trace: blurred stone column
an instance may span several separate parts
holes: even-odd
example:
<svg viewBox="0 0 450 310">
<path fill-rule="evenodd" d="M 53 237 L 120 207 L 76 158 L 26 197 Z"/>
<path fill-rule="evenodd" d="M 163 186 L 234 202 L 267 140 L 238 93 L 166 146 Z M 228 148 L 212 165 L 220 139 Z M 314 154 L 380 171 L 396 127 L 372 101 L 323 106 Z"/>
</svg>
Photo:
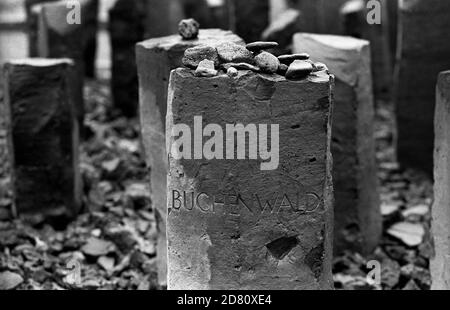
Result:
<svg viewBox="0 0 450 310">
<path fill-rule="evenodd" d="M 167 119 L 167 132 L 169 160 L 168 189 L 168 289 L 269 290 L 331 289 L 333 285 L 331 270 L 332 248 L 332 211 L 331 157 L 330 153 L 332 77 L 322 73 L 297 81 L 290 81 L 279 75 L 262 75 L 248 71 L 239 71 L 235 78 L 224 74 L 211 78 L 196 78 L 190 69 L 178 69 L 171 72 Z M 224 143 L 222 152 L 235 155 L 236 150 L 229 149 L 229 124 L 255 125 L 261 136 L 262 127 L 267 129 L 268 140 L 259 135 L 259 150 L 266 148 L 261 141 L 272 142 L 278 137 L 273 125 L 279 125 L 279 165 L 273 170 L 261 170 L 262 159 L 252 160 L 246 154 L 246 160 L 222 159 L 178 158 L 173 148 L 176 137 L 175 126 L 183 124 L 195 135 L 192 146 L 200 141 L 197 131 L 202 131 L 199 126 L 214 125 L 216 157 L 221 151 L 217 150 Z M 256 133 L 250 133 L 249 144 L 256 147 Z M 203 125 L 194 125 L 194 118 L 202 117 Z M 187 144 L 183 144 L 183 152 L 189 152 Z M 221 127 L 223 136 L 219 134 Z"/>
<path fill-rule="evenodd" d="M 248 43 L 255 41 L 261 40 L 262 34 L 269 24 L 270 20 L 270 0 L 247 0 L 243 1 L 239 0 L 228 0 L 228 5 L 230 17 L 230 29 L 245 40 Z"/>
<path fill-rule="evenodd" d="M 205 29 L 207 28 L 211 28 L 213 22 L 211 12 L 207 0 L 175 0 L 180 1 L 183 11 L 183 18 L 193 18 L 199 22 L 201 27 Z"/>
<path fill-rule="evenodd" d="M 229 31 L 212 29 L 208 30 L 200 30 L 199 38 L 195 40 L 184 40 L 178 35 L 152 39 L 137 44 L 137 58 L 140 92 L 140 113 L 142 136 L 146 157 L 146 161 L 150 171 L 150 175 L 153 206 L 157 214 L 158 226 L 158 265 L 159 281 L 161 285 L 165 286 L 167 282 L 167 253 L 166 230 L 167 202 L 167 160 L 165 134 L 165 128 L 167 105 L 167 94 L 170 71 L 181 66 L 184 52 L 187 48 L 205 44 L 216 45 L 226 42 L 233 42 L 239 44 L 244 44 L 243 40 Z"/>
<path fill-rule="evenodd" d="M 74 70 L 71 71 L 73 84 L 70 90 L 73 91 L 73 98 L 75 101 L 75 111 L 79 124 L 80 129 L 83 129 L 84 115 L 84 100 L 83 95 L 85 66 L 84 61 L 83 38 L 84 30 L 82 24 L 71 24 L 66 21 L 70 10 L 62 0 L 56 2 L 52 2 L 33 5 L 31 13 L 38 22 L 38 34 L 36 42 L 36 49 L 38 57 L 49 58 L 68 58 L 74 60 Z"/>
<path fill-rule="evenodd" d="M 446 71 L 439 74 L 436 91 L 435 130 L 434 167 L 434 203 L 432 209 L 432 230 L 434 241 L 435 254 L 431 261 L 432 289 L 437 290 L 450 290 L 450 270 L 448 267 L 450 264 L 450 233 L 449 229 L 450 223 L 450 154 L 450 71 Z"/>
<path fill-rule="evenodd" d="M 146 28 L 146 22 L 145 18 L 147 9 L 145 0 L 118 0 L 113 8 L 109 11 L 109 27 L 112 49 L 112 74 L 111 87 L 114 106 L 120 110 L 127 116 L 131 117 L 137 115 L 138 98 L 138 84 L 137 71 L 135 57 L 135 44 L 144 39 Z"/>
<path fill-rule="evenodd" d="M 399 17 L 399 47 L 396 74 L 396 112 L 398 130 L 397 145 L 397 154 L 400 164 L 404 167 L 411 167 L 423 170 L 431 175 L 433 164 L 433 154 L 434 128 L 433 124 L 435 107 L 435 92 L 436 80 L 439 72 L 450 68 L 450 44 L 448 30 L 450 26 L 450 1 L 440 0 L 404 0 L 400 2 Z"/>
<path fill-rule="evenodd" d="M 81 24 L 83 28 L 83 37 L 82 41 L 83 51 L 83 60 L 85 68 L 85 73 L 87 77 L 95 78 L 95 61 L 97 49 L 97 36 L 99 24 L 98 20 L 99 8 L 99 0 L 77 0 L 81 7 Z M 68 0 L 26 0 L 25 5 L 27 17 L 27 29 L 29 41 L 29 57 L 37 57 L 41 56 L 38 50 L 38 30 L 39 26 L 38 15 L 32 13 L 32 7 L 38 4 L 53 2 L 59 2 L 61 7 L 66 6 L 66 17 L 70 10 L 74 8 L 73 6 L 67 6 L 72 2 Z"/>
<path fill-rule="evenodd" d="M 38 57 L 38 31 L 39 23 L 37 14 L 32 14 L 32 7 L 37 4 L 48 2 L 54 2 L 60 0 L 25 0 L 25 6 L 27 21 L 26 20 L 27 26 L 28 37 L 29 43 L 29 57 Z"/>
<path fill-rule="evenodd" d="M 91 78 L 95 78 L 96 70 L 97 42 L 97 37 L 99 30 L 99 10 L 100 0 L 79 0 L 82 6 L 82 24 L 84 28 L 83 39 L 84 54 L 85 70 L 85 76 Z"/>
<path fill-rule="evenodd" d="M 338 17 L 339 10 L 346 0 L 291 0 L 292 5 L 302 12 L 302 22 L 301 26 L 302 32 L 331 34 L 342 34 L 343 30 L 343 26 Z"/>
<path fill-rule="evenodd" d="M 335 225 L 334 242 L 335 252 L 339 254 L 350 249 L 366 254 L 371 253 L 378 246 L 382 232 L 382 221 L 380 210 L 375 149 L 374 124 L 374 105 L 372 85 L 371 68 L 370 46 L 368 41 L 356 39 L 350 37 L 306 34 L 296 34 L 294 38 L 294 53 L 306 52 L 312 55 L 312 60 L 325 63 L 336 78 L 334 97 L 333 128 L 332 133 L 333 177 L 335 193 Z"/>
<path fill-rule="evenodd" d="M 75 114 L 75 99 L 70 89 L 73 85 L 72 78 L 73 63 L 69 60 L 41 59 L 35 58 L 9 62 L 5 66 L 5 98 L 7 110 L 9 142 L 11 146 L 11 156 L 14 190 L 15 206 L 19 214 L 38 214 L 45 217 L 74 216 L 81 210 L 81 181 L 78 163 L 78 149 L 79 145 L 78 126 Z"/>
<path fill-rule="evenodd" d="M 375 99 L 390 99 L 393 88 L 393 75 L 394 73 L 392 64 L 394 55 L 392 53 L 390 37 L 388 6 L 389 0 L 379 0 L 381 12 L 380 12 L 381 24 L 377 24 L 369 25 L 368 18 L 369 11 L 367 7 L 367 0 L 350 0 L 341 9 L 340 15 L 344 25 L 344 33 L 357 38 L 369 40 L 371 45 L 372 65 L 372 70 Z"/>
</svg>

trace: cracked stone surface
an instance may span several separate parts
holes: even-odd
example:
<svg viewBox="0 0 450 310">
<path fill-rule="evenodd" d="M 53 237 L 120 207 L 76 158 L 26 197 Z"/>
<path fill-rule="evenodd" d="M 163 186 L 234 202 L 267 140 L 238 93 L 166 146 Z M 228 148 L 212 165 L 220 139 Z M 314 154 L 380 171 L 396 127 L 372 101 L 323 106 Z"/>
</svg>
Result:
<svg viewBox="0 0 450 310">
<path fill-rule="evenodd" d="M 183 123 L 193 128 L 193 116 L 202 116 L 204 125 L 214 123 L 224 128 L 226 124 L 280 124 L 280 165 L 276 171 L 260 171 L 260 160 L 176 160 L 169 152 L 168 205 L 168 256 L 169 262 L 168 285 L 169 289 L 282 289 L 330 289 L 333 285 L 331 273 L 332 242 L 332 198 L 330 140 L 331 136 L 330 125 L 333 78 L 325 72 L 311 76 L 299 81 L 288 81 L 282 76 L 255 73 L 247 70 L 239 71 L 238 76 L 232 78 L 225 74 L 210 78 L 196 78 L 190 69 L 177 69 L 172 72 L 169 90 L 167 134 L 169 138 L 174 124 Z M 168 149 L 173 141 L 168 141 Z"/>
</svg>

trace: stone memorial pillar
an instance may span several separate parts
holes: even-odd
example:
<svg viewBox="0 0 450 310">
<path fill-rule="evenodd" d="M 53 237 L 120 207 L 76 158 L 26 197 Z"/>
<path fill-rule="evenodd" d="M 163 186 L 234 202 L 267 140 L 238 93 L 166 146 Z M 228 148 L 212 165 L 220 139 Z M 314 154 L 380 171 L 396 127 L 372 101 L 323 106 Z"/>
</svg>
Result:
<svg viewBox="0 0 450 310">
<path fill-rule="evenodd" d="M 36 57 L 40 56 L 38 39 L 39 25 L 39 21 L 38 14 L 32 14 L 33 6 L 44 3 L 55 2 L 59 2 L 61 7 L 66 7 L 66 17 L 72 12 L 80 12 L 81 25 L 83 29 L 82 41 L 83 51 L 83 58 L 85 69 L 85 73 L 87 77 L 95 77 L 95 62 L 97 47 L 98 16 L 99 8 L 99 0 L 78 0 L 79 7 L 75 6 L 76 2 L 67 0 L 25 0 L 25 6 L 27 17 L 27 29 L 29 41 L 29 57 Z"/>
<path fill-rule="evenodd" d="M 82 25 L 84 28 L 83 40 L 84 54 L 83 53 L 85 68 L 85 76 L 91 78 L 95 78 L 96 72 L 97 41 L 97 37 L 99 29 L 99 12 L 100 0 L 79 0 L 81 5 L 82 11 Z"/>
<path fill-rule="evenodd" d="M 145 0 L 137 0 L 133 1 L 125 0 L 118 0 L 113 8 L 109 11 L 109 29 L 111 37 L 112 53 L 112 74 L 111 87 L 114 106 L 121 110 L 127 116 L 131 117 L 137 115 L 138 103 L 138 82 L 135 55 L 135 44 L 144 39 L 144 35 L 146 30 L 145 18 L 146 14 L 146 5 Z"/>
<path fill-rule="evenodd" d="M 0 205 L 0 221 L 6 221 L 17 215 L 14 206 L 11 202 L 12 187 L 11 182 L 11 150 L 10 139 L 8 138 L 11 118 L 6 108 L 4 100 L 3 85 L 3 74 L 1 74 L 0 83 L 0 181 L 1 179 L 0 188 Z"/>
<path fill-rule="evenodd" d="M 158 249 L 159 280 L 162 285 L 166 285 L 167 271 L 166 248 L 167 250 L 166 237 L 167 197 L 166 193 L 167 157 L 165 147 L 165 120 L 167 108 L 167 94 L 170 71 L 181 66 L 184 51 L 189 48 L 206 44 L 213 45 L 229 42 L 244 45 L 243 40 L 229 31 L 214 29 L 200 30 L 198 39 L 190 40 L 185 40 L 178 35 L 152 39 L 139 43 L 136 47 L 140 90 L 140 113 L 142 136 L 146 157 L 147 164 L 150 169 L 150 175 L 153 205 L 157 213 L 159 234 Z"/>
<path fill-rule="evenodd" d="M 39 4 L 46 2 L 50 2 L 61 1 L 59 0 L 25 0 L 25 5 L 27 30 L 29 45 L 29 57 L 38 57 L 38 31 L 39 23 L 38 19 L 39 19 L 37 14 L 33 14 L 32 9 L 34 5 Z"/>
<path fill-rule="evenodd" d="M 230 17 L 230 29 L 245 40 L 247 42 L 257 41 L 260 40 L 263 33 L 270 23 L 270 0 L 247 0 L 243 1 L 239 0 L 228 0 L 228 5 Z"/>
<path fill-rule="evenodd" d="M 402 166 L 421 169 L 428 173 L 432 174 L 433 158 L 433 125 L 435 102 L 435 92 L 436 78 L 440 71 L 450 69 L 450 42 L 448 38 L 448 29 L 450 29 L 450 1 L 434 0 L 404 0 L 400 2 L 399 15 L 399 58 L 397 62 L 396 93 L 396 112 L 398 131 L 397 146 L 398 160 Z"/>
<path fill-rule="evenodd" d="M 301 28 L 303 32 L 335 34 L 343 34 L 343 26 L 338 17 L 339 10 L 346 0 L 292 0 L 293 5 L 302 12 L 302 21 Z"/>
<path fill-rule="evenodd" d="M 168 289 L 247 289 L 254 290 L 277 289 L 331 289 L 333 285 L 331 272 L 332 244 L 332 197 L 330 139 L 331 103 L 333 78 L 323 71 L 298 80 L 288 80 L 283 76 L 275 74 L 261 74 L 246 70 L 228 70 L 228 75 L 220 72 L 217 77 L 197 77 L 199 70 L 177 69 L 171 73 L 168 104 L 167 133 L 169 160 L 168 189 Z M 299 61 L 289 69 L 291 77 L 305 76 Z M 269 54 L 263 52 L 259 59 L 269 60 Z"/>
<path fill-rule="evenodd" d="M 450 71 L 440 72 L 438 79 L 436 93 L 435 130 L 434 165 L 434 203 L 432 209 L 432 230 L 434 241 L 435 254 L 431 261 L 432 289 L 437 290 L 450 290 L 450 270 L 448 267 L 450 264 L 450 234 L 449 230 L 450 216 L 450 167 L 449 163 L 450 157 L 450 146 L 449 148 L 450 135 Z"/>
<path fill-rule="evenodd" d="M 389 99 L 392 93 L 393 75 L 393 60 L 394 54 L 392 54 L 390 38 L 390 23 L 388 11 L 388 3 L 392 0 L 378 0 L 377 9 L 380 8 L 380 24 L 369 24 L 368 19 L 373 19 L 375 7 L 367 7 L 368 0 L 349 0 L 342 8 L 340 13 L 344 26 L 344 34 L 370 41 L 372 60 L 372 71 L 375 97 Z"/>
<path fill-rule="evenodd" d="M 15 205 L 18 213 L 41 214 L 45 216 L 75 216 L 81 208 L 81 182 L 78 165 L 78 125 L 75 115 L 73 92 L 70 91 L 73 66 L 71 60 L 39 59 L 35 58 L 9 62 L 5 66 L 5 101 L 7 109 L 7 113 L 10 117 L 8 130 L 11 149 Z"/>
<path fill-rule="evenodd" d="M 74 100 L 76 116 L 79 122 L 79 128 L 82 129 L 84 120 L 84 98 L 83 94 L 85 65 L 84 64 L 83 34 L 84 32 L 82 25 L 78 24 L 69 24 L 67 21 L 67 16 L 70 10 L 64 1 L 53 2 L 37 4 L 32 7 L 32 14 L 38 23 L 38 28 L 36 46 L 37 55 L 42 58 L 68 58 L 74 60 L 74 70 L 69 71 L 73 75 L 71 79 L 73 84 L 70 90 L 73 91 L 72 97 Z"/>
<path fill-rule="evenodd" d="M 353 249 L 362 253 L 367 254 L 374 250 L 380 241 L 382 230 L 375 153 L 374 124 L 374 105 L 372 89 L 370 50 L 369 42 L 349 37 L 325 35 L 319 35 L 299 33 L 294 36 L 294 52 L 305 52 L 313 55 L 313 60 L 327 64 L 330 72 L 335 75 L 336 79 L 332 137 L 332 151 L 334 163 L 333 170 L 333 178 L 335 193 L 335 251 L 339 253 L 348 249 Z"/>
<path fill-rule="evenodd" d="M 387 1 L 388 23 L 390 46 L 392 58 L 391 60 L 394 65 L 395 63 L 395 57 L 397 54 L 397 49 L 398 41 L 397 43 L 398 35 L 398 18 L 399 4 L 399 0 L 389 0 Z"/>
</svg>

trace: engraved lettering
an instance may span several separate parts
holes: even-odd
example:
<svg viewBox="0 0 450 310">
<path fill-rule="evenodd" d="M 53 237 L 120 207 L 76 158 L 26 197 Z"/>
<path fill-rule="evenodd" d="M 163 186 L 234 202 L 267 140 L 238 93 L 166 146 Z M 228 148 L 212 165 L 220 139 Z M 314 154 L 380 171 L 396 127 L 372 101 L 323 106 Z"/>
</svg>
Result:
<svg viewBox="0 0 450 310">
<path fill-rule="evenodd" d="M 180 210 L 182 206 L 182 202 L 180 198 L 181 196 L 180 192 L 176 190 L 173 190 L 172 193 L 172 208 L 176 210 Z M 178 204 L 180 205 L 176 206 L 176 202 L 180 203 Z"/>
<path fill-rule="evenodd" d="M 203 208 L 200 203 L 200 198 L 203 196 L 207 198 L 208 200 L 209 198 L 209 197 L 206 193 L 202 193 L 198 195 L 197 194 L 196 203 L 197 207 L 202 211 L 205 212 L 209 212 L 209 205 L 206 206 L 206 208 Z"/>
<path fill-rule="evenodd" d="M 276 193 L 272 195 L 276 196 L 275 197 L 275 199 L 273 203 L 271 204 L 269 200 L 266 200 L 264 206 L 264 208 L 262 204 L 259 196 L 257 195 L 259 194 L 255 194 L 255 197 L 259 205 L 259 207 L 261 211 L 261 213 L 265 213 L 266 209 L 270 209 L 270 213 L 274 213 L 276 204 L 278 199 L 279 194 L 277 193 Z"/>
<path fill-rule="evenodd" d="M 194 208 L 194 195 L 195 195 L 193 191 L 191 194 L 191 205 L 189 209 L 186 196 L 186 192 L 183 193 L 184 197 L 184 204 L 186 209 L 190 211 L 192 211 Z"/>
<path fill-rule="evenodd" d="M 307 202 L 306 213 L 312 213 L 318 210 L 321 204 L 320 197 L 316 194 L 311 192 L 306 194 L 307 198 Z M 311 205 L 311 209 L 310 207 Z"/>
</svg>

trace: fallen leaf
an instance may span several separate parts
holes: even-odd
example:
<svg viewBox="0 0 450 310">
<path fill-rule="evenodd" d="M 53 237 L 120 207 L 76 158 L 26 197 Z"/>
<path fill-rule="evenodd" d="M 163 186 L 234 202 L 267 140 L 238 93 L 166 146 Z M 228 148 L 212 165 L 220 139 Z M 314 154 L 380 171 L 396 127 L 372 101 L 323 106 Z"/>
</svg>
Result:
<svg viewBox="0 0 450 310">
<path fill-rule="evenodd" d="M 119 158 L 115 158 L 115 159 L 110 160 L 102 163 L 102 167 L 106 172 L 111 173 L 117 170 L 119 166 L 121 161 Z"/>
<path fill-rule="evenodd" d="M 100 229 L 95 229 L 91 231 L 91 235 L 94 237 L 99 238 L 101 236 L 102 232 Z"/>
<path fill-rule="evenodd" d="M 404 218 L 408 218 L 410 216 L 424 216 L 428 214 L 430 210 L 430 208 L 428 205 L 422 204 L 423 205 L 419 205 L 406 209 L 408 210 L 403 211 L 402 214 Z"/>
<path fill-rule="evenodd" d="M 401 273 L 403 276 L 413 280 L 415 280 L 416 285 L 418 283 L 423 286 L 429 288 L 431 287 L 431 276 L 430 271 L 424 268 L 417 266 L 413 264 L 409 264 L 404 266 L 401 268 Z"/>
<path fill-rule="evenodd" d="M 413 247 L 420 245 L 422 243 L 425 232 L 424 227 L 420 224 L 415 224 L 406 222 L 402 222 L 394 225 L 387 231 L 388 234 L 400 240 L 408 246 Z"/>
<path fill-rule="evenodd" d="M 381 272 L 381 282 L 388 287 L 391 288 L 395 287 L 398 283 L 400 279 L 401 272 L 401 268 L 399 264 L 397 262 L 390 259 L 384 259 L 381 264 L 382 269 Z"/>
<path fill-rule="evenodd" d="M 145 279 L 140 282 L 138 288 L 136 289 L 142 291 L 146 291 L 150 290 L 150 282 L 147 280 Z"/>
<path fill-rule="evenodd" d="M 417 284 L 416 284 L 414 280 L 410 280 L 407 284 L 403 289 L 404 290 L 420 290 L 420 289 Z"/>
<path fill-rule="evenodd" d="M 134 154 L 139 152 L 139 142 L 137 141 L 133 141 L 124 139 L 120 139 L 122 140 L 119 140 L 118 145 L 119 148 L 127 151 Z"/>
<path fill-rule="evenodd" d="M 144 209 L 148 208 L 151 204 L 151 198 L 149 186 L 147 183 L 133 183 L 129 185 L 128 185 L 125 191 L 125 195 L 132 201 L 134 208 L 135 209 Z"/>
<path fill-rule="evenodd" d="M 12 290 L 16 288 L 21 284 L 22 284 L 24 280 L 23 279 L 19 274 L 8 271 L 7 271 L 0 273 L 0 290 Z"/>
<path fill-rule="evenodd" d="M 99 258 L 97 262 L 99 266 L 103 268 L 104 270 L 108 272 L 113 270 L 115 265 L 115 261 L 114 258 L 109 257 L 105 256 L 103 256 Z"/>
<path fill-rule="evenodd" d="M 81 249 L 84 254 L 95 257 L 104 256 L 114 251 L 115 247 L 113 243 L 96 238 L 89 238 L 86 244 Z"/>
<path fill-rule="evenodd" d="M 391 215 L 395 213 L 399 210 L 400 206 L 400 204 L 398 203 L 394 203 L 390 202 L 392 203 L 383 203 L 381 206 L 381 212 L 382 216 L 387 216 Z"/>
</svg>

